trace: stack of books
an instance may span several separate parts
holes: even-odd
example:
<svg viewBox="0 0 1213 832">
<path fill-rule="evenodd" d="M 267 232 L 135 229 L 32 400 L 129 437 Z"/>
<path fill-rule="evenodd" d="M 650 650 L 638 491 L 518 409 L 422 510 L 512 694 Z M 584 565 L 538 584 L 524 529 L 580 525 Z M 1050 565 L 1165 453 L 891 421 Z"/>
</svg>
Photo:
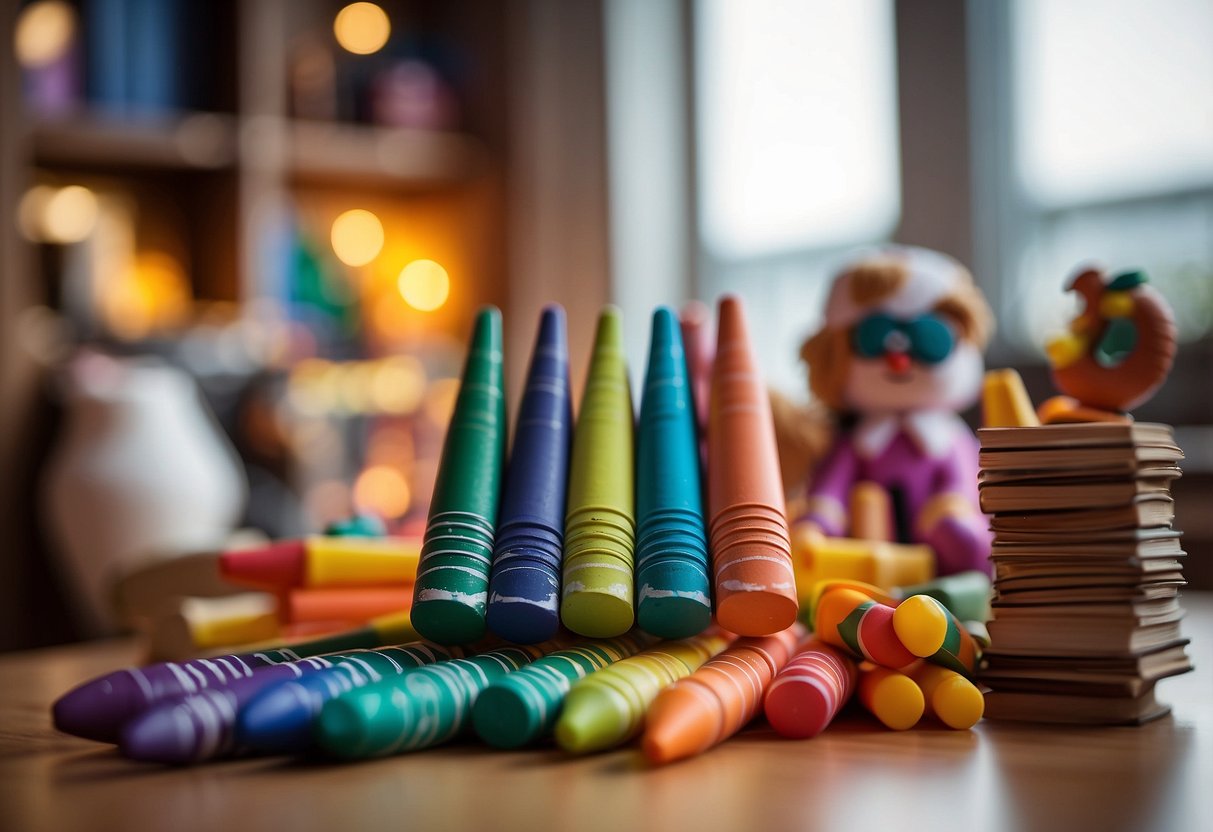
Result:
<svg viewBox="0 0 1213 832">
<path fill-rule="evenodd" d="M 1191 670 L 1180 628 L 1179 588 L 1183 585 L 1180 532 L 1172 528 L 1174 513 L 1170 489 L 1183 457 L 1169 425 L 1088 423 L 981 429 L 980 488 L 982 509 L 992 515 L 995 592 L 989 631 L 991 642 L 981 679 L 991 690 L 986 699 L 987 718 L 1081 724 L 1139 724 L 1166 714 L 1170 709 L 1153 698 L 1157 680 Z"/>
</svg>

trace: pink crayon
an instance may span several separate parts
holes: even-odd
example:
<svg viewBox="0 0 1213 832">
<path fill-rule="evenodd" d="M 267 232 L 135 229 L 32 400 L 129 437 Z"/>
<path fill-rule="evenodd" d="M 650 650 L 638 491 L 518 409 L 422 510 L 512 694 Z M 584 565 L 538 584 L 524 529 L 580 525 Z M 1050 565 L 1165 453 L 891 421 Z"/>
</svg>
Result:
<svg viewBox="0 0 1213 832">
<path fill-rule="evenodd" d="M 858 674 L 857 664 L 841 651 L 815 639 L 803 643 L 801 650 L 776 676 L 767 692 L 764 703 L 765 714 L 772 728 L 784 737 L 802 739 L 813 738 L 826 728 L 854 693 Z"/>
<path fill-rule="evenodd" d="M 815 632 L 822 641 L 846 651 L 855 658 L 864 659 L 880 666 L 895 669 L 903 668 L 917 661 L 917 657 L 904 646 L 898 637 L 893 624 L 894 608 L 876 601 L 853 589 L 839 588 L 829 590 L 822 595 L 817 604 L 815 623 Z"/>
</svg>

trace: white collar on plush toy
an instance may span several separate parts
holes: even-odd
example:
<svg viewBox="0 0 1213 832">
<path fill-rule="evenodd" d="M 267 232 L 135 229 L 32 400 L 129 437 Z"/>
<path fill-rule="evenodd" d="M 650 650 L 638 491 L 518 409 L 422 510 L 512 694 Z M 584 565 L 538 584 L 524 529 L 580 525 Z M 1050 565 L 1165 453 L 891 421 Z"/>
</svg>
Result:
<svg viewBox="0 0 1213 832">
<path fill-rule="evenodd" d="M 940 458 L 950 451 L 956 434 L 962 423 L 954 412 L 947 410 L 921 410 L 905 413 L 876 413 L 864 415 L 853 433 L 853 443 L 860 456 L 866 459 L 874 459 L 883 453 L 900 432 L 905 432 L 924 456 L 934 459 Z"/>
</svg>

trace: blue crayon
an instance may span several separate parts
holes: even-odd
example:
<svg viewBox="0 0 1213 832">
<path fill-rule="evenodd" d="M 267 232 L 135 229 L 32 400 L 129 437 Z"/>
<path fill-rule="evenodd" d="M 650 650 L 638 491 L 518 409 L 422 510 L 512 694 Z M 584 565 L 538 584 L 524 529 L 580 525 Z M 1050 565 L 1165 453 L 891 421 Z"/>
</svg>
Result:
<svg viewBox="0 0 1213 832">
<path fill-rule="evenodd" d="M 697 635 L 711 623 L 711 605 L 709 560 L 703 512 L 699 452 L 694 405 L 678 320 L 673 311 L 661 306 L 653 315 L 649 359 L 637 434 L 637 621 L 642 630 L 671 640 Z"/>
<path fill-rule="evenodd" d="M 559 601 L 566 487 L 573 422 L 565 318 L 562 307 L 552 304 L 543 311 L 518 418 L 497 527 L 487 612 L 487 626 L 493 633 L 511 642 L 530 644 L 552 639 L 559 627 Z"/>
<path fill-rule="evenodd" d="M 389 673 L 400 673 L 409 668 L 452 657 L 447 649 L 423 642 L 375 650 L 361 650 L 261 668 L 227 685 L 202 689 L 193 694 L 160 702 L 144 711 L 124 725 L 119 750 L 129 758 L 144 761 L 177 764 L 196 763 L 233 756 L 248 750 L 238 739 L 237 722 L 243 708 L 257 698 L 260 693 L 281 683 L 303 682 L 321 674 L 373 674 L 380 678 Z"/>
<path fill-rule="evenodd" d="M 388 663 L 374 656 L 364 656 L 362 660 L 337 663 L 332 667 L 294 679 L 278 681 L 261 689 L 240 708 L 235 720 L 235 735 L 238 745 L 260 754 L 300 754 L 314 746 L 314 725 L 325 703 L 347 693 L 398 675 L 409 669 L 465 655 L 460 648 L 445 648 L 424 642 L 409 645 L 411 656 Z"/>
</svg>

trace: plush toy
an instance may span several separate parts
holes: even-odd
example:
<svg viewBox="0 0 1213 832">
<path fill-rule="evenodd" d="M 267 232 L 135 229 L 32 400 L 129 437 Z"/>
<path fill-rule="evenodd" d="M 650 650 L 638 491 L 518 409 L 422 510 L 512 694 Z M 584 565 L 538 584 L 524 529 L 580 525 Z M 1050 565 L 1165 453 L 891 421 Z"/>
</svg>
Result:
<svg viewBox="0 0 1213 832">
<path fill-rule="evenodd" d="M 926 544 L 934 550 L 938 575 L 974 569 L 989 572 L 990 541 L 987 518 L 980 512 L 977 489 L 977 440 L 957 414 L 975 402 L 982 388 L 983 352 L 992 324 L 989 308 L 964 267 L 946 255 L 916 247 L 889 247 L 857 260 L 836 277 L 829 295 L 823 328 L 804 343 L 801 355 L 808 365 L 810 390 L 839 416 L 840 429 L 832 447 L 810 478 L 801 530 L 833 536 L 855 534 L 847 509 L 855 485 L 880 486 L 888 495 L 889 527 L 898 542 Z"/>
</svg>

